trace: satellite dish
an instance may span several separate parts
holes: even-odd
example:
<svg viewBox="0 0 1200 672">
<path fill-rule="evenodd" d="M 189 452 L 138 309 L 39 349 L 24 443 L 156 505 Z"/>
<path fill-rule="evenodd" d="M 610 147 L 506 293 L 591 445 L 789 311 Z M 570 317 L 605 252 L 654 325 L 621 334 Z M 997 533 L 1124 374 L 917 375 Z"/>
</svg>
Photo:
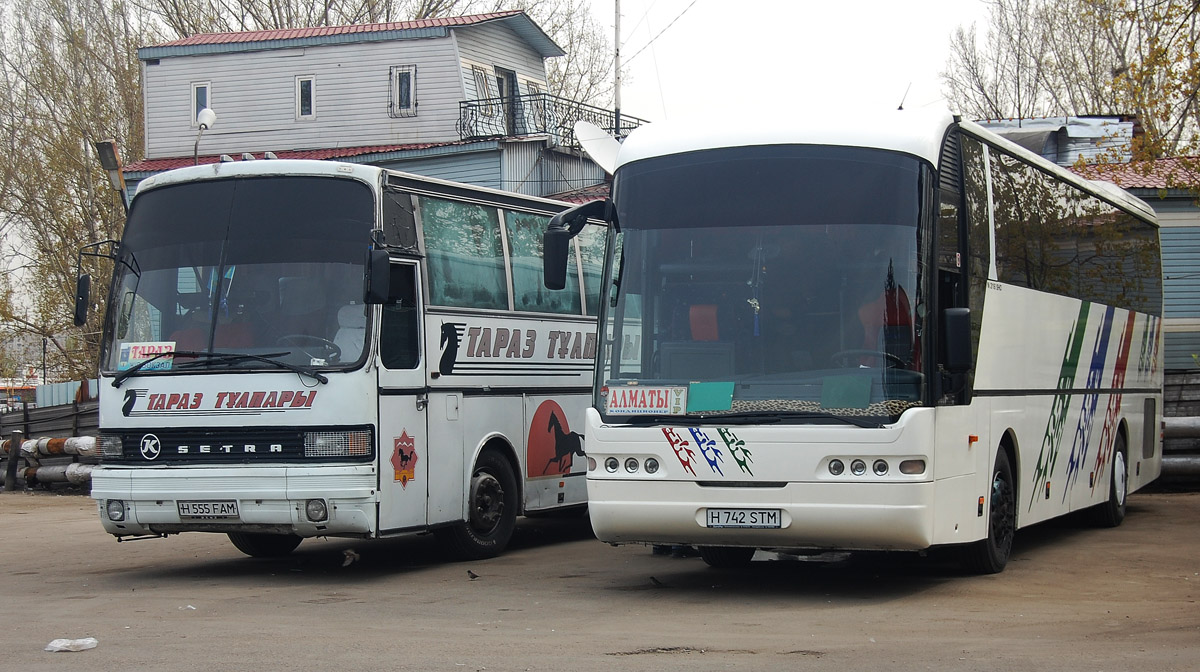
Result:
<svg viewBox="0 0 1200 672">
<path fill-rule="evenodd" d="M 621 145 L 616 139 L 599 127 L 589 122 L 580 120 L 575 123 L 573 128 L 577 140 L 593 161 L 611 175 L 617 164 L 617 156 Z"/>
</svg>

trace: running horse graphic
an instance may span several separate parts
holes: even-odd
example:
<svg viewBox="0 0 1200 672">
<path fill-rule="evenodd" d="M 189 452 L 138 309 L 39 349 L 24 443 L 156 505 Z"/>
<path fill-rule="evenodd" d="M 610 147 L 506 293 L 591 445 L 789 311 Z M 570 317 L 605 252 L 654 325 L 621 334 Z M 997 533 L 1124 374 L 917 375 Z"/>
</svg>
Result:
<svg viewBox="0 0 1200 672">
<path fill-rule="evenodd" d="M 542 473 L 547 474 L 550 464 L 558 463 L 558 472 L 564 472 L 570 469 L 574 455 L 584 456 L 583 443 L 584 435 L 572 431 L 568 433 L 564 431 L 561 422 L 555 414 L 551 412 L 547 429 L 554 431 L 554 444 L 555 456 L 549 459 Z"/>
<path fill-rule="evenodd" d="M 461 340 L 460 328 L 466 325 L 461 323 L 442 323 L 440 337 L 440 345 L 444 350 L 439 362 L 439 374 L 444 375 L 452 374 L 458 355 L 458 351 Z"/>
</svg>

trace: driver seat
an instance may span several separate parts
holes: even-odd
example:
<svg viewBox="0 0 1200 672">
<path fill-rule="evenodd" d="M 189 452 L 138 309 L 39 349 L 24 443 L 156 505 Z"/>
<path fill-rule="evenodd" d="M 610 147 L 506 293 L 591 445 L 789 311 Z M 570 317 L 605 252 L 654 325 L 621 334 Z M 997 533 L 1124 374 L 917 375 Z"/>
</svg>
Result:
<svg viewBox="0 0 1200 672">
<path fill-rule="evenodd" d="M 366 305 L 349 304 L 339 309 L 337 317 L 339 327 L 332 341 L 341 349 L 340 361 L 344 363 L 357 361 L 362 353 L 366 336 Z"/>
</svg>

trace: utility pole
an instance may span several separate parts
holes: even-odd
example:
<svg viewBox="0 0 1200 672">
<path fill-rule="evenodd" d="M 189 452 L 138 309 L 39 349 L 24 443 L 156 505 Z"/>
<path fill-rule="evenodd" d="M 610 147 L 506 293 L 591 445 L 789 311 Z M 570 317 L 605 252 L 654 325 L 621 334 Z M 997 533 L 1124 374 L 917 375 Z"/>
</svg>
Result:
<svg viewBox="0 0 1200 672">
<path fill-rule="evenodd" d="M 621 138 L 621 62 L 620 58 L 621 42 L 621 32 L 620 27 L 621 21 L 620 0 L 614 0 L 615 12 L 614 66 L 614 104 L 615 120 L 614 137 Z"/>
</svg>

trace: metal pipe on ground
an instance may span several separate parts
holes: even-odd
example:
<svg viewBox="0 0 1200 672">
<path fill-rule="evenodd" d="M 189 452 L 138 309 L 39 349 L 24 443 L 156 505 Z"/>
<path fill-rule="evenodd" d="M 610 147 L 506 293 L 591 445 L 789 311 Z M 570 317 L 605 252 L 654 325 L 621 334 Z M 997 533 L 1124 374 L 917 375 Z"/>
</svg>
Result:
<svg viewBox="0 0 1200 672">
<path fill-rule="evenodd" d="M 96 436 L 84 436 L 82 437 L 27 439 L 19 442 L 21 454 L 29 458 L 34 458 L 42 456 L 75 455 L 93 457 L 99 455 L 99 444 Z M 2 445 L 4 453 L 9 452 L 11 440 L 5 440 Z"/>
<path fill-rule="evenodd" d="M 1200 477 L 1200 456 L 1168 456 L 1163 458 L 1161 475 L 1165 477 Z"/>
<path fill-rule="evenodd" d="M 78 463 L 32 467 L 26 468 L 23 472 L 26 483 L 70 483 L 76 485 L 82 485 L 90 482 L 92 471 L 95 465 Z"/>
</svg>

